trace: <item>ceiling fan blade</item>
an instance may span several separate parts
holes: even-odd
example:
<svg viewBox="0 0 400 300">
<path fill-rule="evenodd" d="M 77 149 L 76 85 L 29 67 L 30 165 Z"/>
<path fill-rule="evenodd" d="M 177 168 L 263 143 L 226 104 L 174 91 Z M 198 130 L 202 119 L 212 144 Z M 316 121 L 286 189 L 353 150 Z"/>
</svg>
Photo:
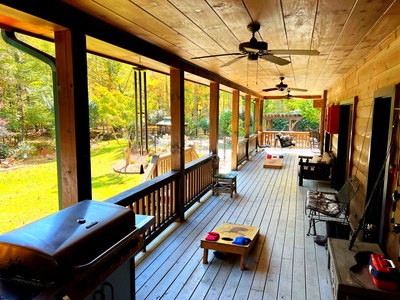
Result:
<svg viewBox="0 0 400 300">
<path fill-rule="evenodd" d="M 285 50 L 281 49 L 283 50 L 268 50 L 269 55 L 270 54 L 277 55 L 302 55 L 317 56 L 321 53 L 320 52 L 316 50 L 294 50 L 296 49 L 289 50 Z"/>
<path fill-rule="evenodd" d="M 242 56 L 237 57 L 220 66 L 221 67 L 225 67 L 230 65 L 245 57 L 246 57 L 246 55 L 242 55 Z"/>
<path fill-rule="evenodd" d="M 268 54 L 263 54 L 265 55 L 260 56 L 260 58 L 271 62 L 282 66 L 285 65 L 289 64 L 290 62 L 289 60 L 283 59 L 279 57 Z"/>
<path fill-rule="evenodd" d="M 200 59 L 205 58 L 218 57 L 222 56 L 235 55 L 241 55 L 244 53 L 240 53 L 241 52 L 237 53 L 229 53 L 221 54 L 211 55 L 205 56 L 195 57 L 190 58 L 192 59 Z"/>
<path fill-rule="evenodd" d="M 264 89 L 261 91 L 266 92 L 278 90 L 280 89 L 277 88 L 267 88 L 269 89 Z"/>
<path fill-rule="evenodd" d="M 297 88 L 290 87 L 290 90 L 295 91 L 306 92 L 309 90 L 305 89 Z"/>
</svg>

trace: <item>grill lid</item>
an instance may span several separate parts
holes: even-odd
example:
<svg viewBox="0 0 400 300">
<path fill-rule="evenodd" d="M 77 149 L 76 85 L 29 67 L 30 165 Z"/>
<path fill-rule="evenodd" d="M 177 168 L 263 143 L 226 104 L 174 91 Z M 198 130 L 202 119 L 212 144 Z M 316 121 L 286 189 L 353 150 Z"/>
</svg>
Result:
<svg viewBox="0 0 400 300">
<path fill-rule="evenodd" d="M 90 200 L 85 200 L 72 206 L 25 226 L 4 234 L 0 236 L 0 273 L 3 278 L 19 278 L 40 284 L 50 284 L 57 280 L 70 278 L 80 267 L 86 265 L 125 237 L 131 237 L 131 233 L 138 231 L 135 227 L 135 216 L 132 210 L 115 204 Z"/>
</svg>

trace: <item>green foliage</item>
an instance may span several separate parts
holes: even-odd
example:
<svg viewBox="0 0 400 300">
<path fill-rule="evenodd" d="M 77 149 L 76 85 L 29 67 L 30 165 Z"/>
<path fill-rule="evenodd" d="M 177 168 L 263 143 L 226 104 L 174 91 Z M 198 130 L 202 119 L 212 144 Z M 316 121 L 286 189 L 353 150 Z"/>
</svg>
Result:
<svg viewBox="0 0 400 300">
<path fill-rule="evenodd" d="M 273 130 L 280 131 L 288 130 L 289 126 L 289 122 L 286 120 L 281 119 L 277 119 L 272 121 L 273 125 Z"/>
<path fill-rule="evenodd" d="M 50 127 L 54 118 L 53 112 L 47 105 L 48 100 L 53 98 L 52 80 L 49 66 L 43 62 L 13 47 L 6 45 L 3 40 L 0 40 L 0 48 L 2 67 L 0 70 L 0 93 L 1 101 L 4 105 L 4 109 L 0 113 L 0 118 L 8 120 L 7 129 L 14 133 L 14 136 L 21 140 L 26 136 L 29 130 L 40 130 Z M 49 51 L 51 43 L 21 35 L 19 39 L 39 48 L 42 46 Z"/>
<path fill-rule="evenodd" d="M 209 129 L 209 118 L 203 118 L 198 122 L 198 126 L 203 130 L 204 134 L 208 134 L 207 133 Z"/>
<path fill-rule="evenodd" d="M 148 119 L 149 124 L 156 124 L 164 119 L 164 112 L 161 110 L 156 110 L 149 114 Z"/>
<path fill-rule="evenodd" d="M 149 115 L 156 111 L 160 111 L 162 116 L 170 116 L 170 87 L 169 89 L 170 81 L 169 76 L 155 72 L 148 71 L 147 74 L 148 75 L 147 80 L 147 99 Z M 156 122 L 152 124 L 154 124 L 163 119 L 161 118 Z"/>
<path fill-rule="evenodd" d="M 10 148 L 7 144 L 3 143 L 0 143 L 0 158 L 3 159 L 7 158 L 8 157 L 12 154 L 12 152 Z"/>
<path fill-rule="evenodd" d="M 98 106 L 97 105 L 93 100 L 89 99 L 89 124 L 90 128 L 96 128 L 101 125 L 101 118 L 99 112 Z"/>
<path fill-rule="evenodd" d="M 29 143 L 24 140 L 19 142 L 18 143 L 17 147 L 14 151 L 14 154 L 17 159 L 25 159 L 29 157 L 31 153 L 32 149 L 32 148 L 29 144 Z"/>
<path fill-rule="evenodd" d="M 231 136 L 231 132 L 232 116 L 232 111 L 228 110 L 229 111 L 224 111 L 224 112 L 220 114 L 219 121 L 219 133 L 220 137 Z"/>
<path fill-rule="evenodd" d="M 200 125 L 200 120 L 205 118 L 209 119 L 209 87 L 191 82 L 187 81 L 185 84 L 185 120 L 188 124 L 187 129 L 187 133 L 191 136 L 197 136 Z M 204 122 L 202 126 L 205 126 Z"/>
<path fill-rule="evenodd" d="M 219 111 L 222 112 L 230 110 L 232 110 L 232 94 L 225 91 L 220 91 L 219 107 Z"/>
<path fill-rule="evenodd" d="M 306 131 L 308 127 L 314 129 L 319 128 L 320 118 L 320 110 L 313 107 L 313 100 L 299 99 L 288 99 L 283 100 L 276 100 L 264 101 L 264 114 L 271 113 L 298 113 L 302 115 L 303 120 L 299 124 L 297 128 L 300 130 Z M 288 130 L 288 121 L 282 120 L 273 120 L 273 130 Z"/>
<path fill-rule="evenodd" d="M 223 137 L 232 136 L 232 111 L 226 111 L 221 114 L 220 113 L 219 124 L 219 134 L 221 138 Z M 239 136 L 244 136 L 244 121 L 241 119 L 239 119 Z"/>
</svg>

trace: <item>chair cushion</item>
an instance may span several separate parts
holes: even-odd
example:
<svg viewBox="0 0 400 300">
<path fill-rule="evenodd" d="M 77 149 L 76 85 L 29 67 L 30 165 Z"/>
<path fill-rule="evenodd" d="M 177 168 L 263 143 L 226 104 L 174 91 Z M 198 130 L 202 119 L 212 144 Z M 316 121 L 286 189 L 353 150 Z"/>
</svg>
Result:
<svg viewBox="0 0 400 300">
<path fill-rule="evenodd" d="M 322 159 L 322 157 L 317 155 L 314 155 L 311 160 L 311 163 L 320 163 Z"/>
<path fill-rule="evenodd" d="M 332 159 L 329 153 L 325 152 L 324 151 L 321 161 L 321 163 L 331 164 L 331 161 Z"/>
<path fill-rule="evenodd" d="M 306 209 L 309 209 L 317 211 L 323 213 L 327 215 L 334 216 L 340 212 L 339 207 L 337 199 L 335 194 L 325 193 L 320 192 L 313 190 L 308 190 L 307 193 L 306 205 Z"/>
</svg>

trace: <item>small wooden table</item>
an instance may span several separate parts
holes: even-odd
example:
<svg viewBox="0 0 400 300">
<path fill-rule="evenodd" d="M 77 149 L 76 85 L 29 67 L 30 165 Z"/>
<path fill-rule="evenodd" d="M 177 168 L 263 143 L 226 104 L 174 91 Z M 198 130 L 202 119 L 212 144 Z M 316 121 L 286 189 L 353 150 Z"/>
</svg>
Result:
<svg viewBox="0 0 400 300">
<path fill-rule="evenodd" d="M 226 173 L 219 173 L 214 175 L 213 178 L 213 195 L 220 192 L 229 193 L 232 199 L 234 191 L 237 195 L 237 187 L 236 180 L 237 172 L 233 171 L 230 172 L 225 174 Z"/>
<path fill-rule="evenodd" d="M 354 255 L 360 251 L 372 251 L 373 253 L 382 254 L 382 252 L 378 244 L 368 243 L 356 241 L 351 250 L 348 250 L 350 240 L 328 238 L 328 269 L 330 269 L 331 280 L 334 297 L 334 299 L 340 300 L 349 299 L 388 299 L 400 299 L 400 292 L 395 292 L 387 291 L 377 288 L 374 284 L 368 270 L 368 266 L 363 267 L 359 272 L 352 272 L 348 269 L 357 263 L 356 262 Z"/>
<path fill-rule="evenodd" d="M 204 248 L 203 261 L 204 265 L 208 263 L 208 250 L 210 249 L 222 252 L 237 254 L 241 255 L 240 269 L 245 271 L 245 259 L 255 243 L 259 235 L 259 227 L 255 227 L 251 226 L 235 224 L 231 223 L 224 223 L 212 231 L 219 233 L 220 237 L 217 241 L 209 241 L 202 238 L 200 247 Z M 252 240 L 248 245 L 240 245 L 232 244 L 236 237 L 241 237 L 239 236 L 244 236 Z"/>
<path fill-rule="evenodd" d="M 267 158 L 265 159 L 263 167 L 266 168 L 275 168 L 279 169 L 282 168 L 283 164 L 283 158 L 278 158 L 280 157 L 275 158 L 273 157 L 271 158 Z"/>
</svg>

